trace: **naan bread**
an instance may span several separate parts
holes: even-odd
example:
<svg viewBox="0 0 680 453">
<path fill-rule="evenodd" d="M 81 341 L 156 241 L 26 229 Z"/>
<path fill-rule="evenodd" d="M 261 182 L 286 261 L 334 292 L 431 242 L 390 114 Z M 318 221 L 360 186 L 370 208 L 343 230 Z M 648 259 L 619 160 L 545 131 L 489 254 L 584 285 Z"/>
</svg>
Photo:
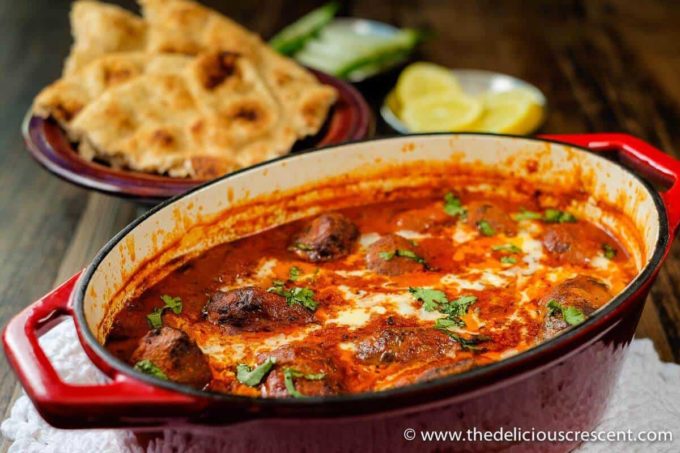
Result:
<svg viewBox="0 0 680 453">
<path fill-rule="evenodd" d="M 318 132 L 336 98 L 335 90 L 318 82 L 312 74 L 291 60 L 279 55 L 264 44 L 259 37 L 227 18 L 194 2 L 183 0 L 141 0 L 144 20 L 120 8 L 92 1 L 77 1 L 71 15 L 74 43 L 62 78 L 46 88 L 37 96 L 33 108 L 36 115 L 55 118 L 79 146 L 79 151 L 85 158 L 105 160 L 115 167 L 185 177 L 208 178 L 284 154 L 292 148 L 296 140 Z"/>
<path fill-rule="evenodd" d="M 72 136 L 80 142 L 80 151 L 83 156 L 104 158 L 115 166 L 140 171 L 161 173 L 175 176 L 214 177 L 235 169 L 281 155 L 291 148 L 297 137 L 282 116 L 279 107 L 249 60 L 234 54 L 222 52 L 212 52 L 198 55 L 180 72 L 144 71 L 128 82 L 113 86 L 84 108 L 69 125 Z"/>
<path fill-rule="evenodd" d="M 165 53 L 179 53 L 193 55 L 209 49 L 236 52 L 251 58 L 255 56 L 258 47 L 263 45 L 258 36 L 243 27 L 230 19 L 212 10 L 192 1 L 180 0 L 138 0 L 143 12 L 143 16 L 149 27 L 148 51 L 152 52 Z"/>
<path fill-rule="evenodd" d="M 141 51 L 145 49 L 146 24 L 141 18 L 115 5 L 105 4 L 94 1 L 76 1 L 72 7 L 70 17 L 71 28 L 74 41 L 70 54 L 65 63 L 63 75 L 71 75 L 95 59 L 109 53 L 135 51 Z"/>
<path fill-rule="evenodd" d="M 126 83 L 145 73 L 156 74 L 171 74 L 180 72 L 192 62 L 193 58 L 186 56 L 166 54 L 156 55 L 151 55 L 139 52 L 109 54 L 98 58 L 72 74 L 65 76 L 42 90 L 35 99 L 33 109 L 35 114 L 45 117 L 53 117 L 69 132 L 71 121 L 79 114 L 81 110 L 108 90 L 118 85 Z"/>
<path fill-rule="evenodd" d="M 215 11 L 189 0 L 139 0 L 144 17 L 149 25 L 148 49 L 153 52 L 176 52 L 192 54 L 213 49 L 240 53 L 253 59 L 268 86 L 286 113 L 299 137 L 315 134 L 319 130 L 336 98 L 335 89 L 319 83 L 311 73 L 292 60 L 280 55 L 270 48 L 256 35 Z"/>
</svg>

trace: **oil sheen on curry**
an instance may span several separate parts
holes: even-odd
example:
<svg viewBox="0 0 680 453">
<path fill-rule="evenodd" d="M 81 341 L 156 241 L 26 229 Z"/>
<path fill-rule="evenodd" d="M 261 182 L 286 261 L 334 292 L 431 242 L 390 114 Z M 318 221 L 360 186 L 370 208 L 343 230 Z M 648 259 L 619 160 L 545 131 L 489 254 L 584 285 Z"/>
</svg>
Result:
<svg viewBox="0 0 680 453">
<path fill-rule="evenodd" d="M 379 203 L 326 212 L 214 247 L 178 268 L 127 304 L 115 317 L 105 346 L 119 358 L 150 375 L 209 391 L 250 396 L 303 398 L 384 390 L 462 372 L 510 357 L 581 323 L 623 289 L 639 271 L 625 247 L 601 227 L 570 211 L 572 200 L 538 192 L 528 193 L 522 202 L 510 202 L 494 194 L 453 189 L 430 197 Z"/>
</svg>

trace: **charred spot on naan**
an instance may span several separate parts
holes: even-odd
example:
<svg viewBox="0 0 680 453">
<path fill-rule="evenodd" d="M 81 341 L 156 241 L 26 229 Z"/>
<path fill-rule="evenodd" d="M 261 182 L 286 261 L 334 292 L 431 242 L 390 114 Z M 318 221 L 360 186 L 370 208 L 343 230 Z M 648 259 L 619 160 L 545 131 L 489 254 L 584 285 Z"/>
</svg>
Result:
<svg viewBox="0 0 680 453">
<path fill-rule="evenodd" d="M 111 67 L 113 68 L 104 68 L 103 78 L 104 80 L 104 84 L 107 88 L 127 81 L 140 73 L 129 68 L 122 67 L 120 68 Z"/>
<path fill-rule="evenodd" d="M 270 128 L 273 124 L 275 119 L 272 109 L 259 99 L 253 98 L 236 101 L 222 112 L 231 125 L 241 128 L 246 132 L 250 134 L 258 134 Z"/>
<path fill-rule="evenodd" d="M 197 75 L 203 87 L 208 90 L 212 90 L 224 83 L 226 79 L 239 78 L 239 70 L 236 64 L 240 54 L 232 52 L 211 52 L 197 58 Z"/>
</svg>

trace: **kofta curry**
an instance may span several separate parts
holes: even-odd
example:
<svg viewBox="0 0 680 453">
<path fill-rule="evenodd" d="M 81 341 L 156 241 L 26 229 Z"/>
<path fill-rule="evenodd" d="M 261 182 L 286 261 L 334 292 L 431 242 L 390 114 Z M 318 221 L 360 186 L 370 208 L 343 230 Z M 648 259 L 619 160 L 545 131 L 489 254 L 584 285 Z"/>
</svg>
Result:
<svg viewBox="0 0 680 453">
<path fill-rule="evenodd" d="M 492 183 L 487 190 L 473 191 L 461 186 L 434 190 L 428 197 L 383 201 L 323 212 L 211 248 L 177 268 L 129 301 L 114 317 L 104 345 L 112 354 L 145 373 L 203 390 L 239 395 L 295 398 L 379 391 L 459 373 L 515 355 L 578 325 L 620 292 L 639 271 L 627 247 L 603 226 L 572 209 L 574 200 L 568 196 L 528 190 L 511 201 L 494 192 Z"/>
</svg>

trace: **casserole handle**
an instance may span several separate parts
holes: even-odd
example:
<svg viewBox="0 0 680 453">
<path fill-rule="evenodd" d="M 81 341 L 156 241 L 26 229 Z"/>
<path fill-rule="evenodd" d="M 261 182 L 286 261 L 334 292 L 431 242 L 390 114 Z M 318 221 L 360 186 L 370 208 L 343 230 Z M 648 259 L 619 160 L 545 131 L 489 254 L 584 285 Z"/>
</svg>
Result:
<svg viewBox="0 0 680 453">
<path fill-rule="evenodd" d="M 594 133 L 590 134 L 544 135 L 540 137 L 586 148 L 595 151 L 617 150 L 626 158 L 631 161 L 637 166 L 639 170 L 649 176 L 657 177 L 669 184 L 669 189 L 660 193 L 667 212 L 670 232 L 673 237 L 677 230 L 680 223 L 680 162 L 668 154 L 637 138 L 627 134 L 619 133 Z"/>
<path fill-rule="evenodd" d="M 73 316 L 73 310 L 69 303 L 71 294 L 79 277 L 79 272 L 50 293 L 28 307 L 10 321 L 3 332 L 3 342 L 8 360 L 16 372 L 19 380 L 40 413 L 51 424 L 61 427 L 112 426 L 124 424 L 122 420 L 127 419 L 145 417 L 149 420 L 179 413 L 186 415 L 196 412 L 199 399 L 153 386 L 119 373 L 113 376 L 112 381 L 99 385 L 75 385 L 64 382 L 52 365 L 39 343 L 39 336 L 53 326 L 60 316 Z"/>
</svg>

